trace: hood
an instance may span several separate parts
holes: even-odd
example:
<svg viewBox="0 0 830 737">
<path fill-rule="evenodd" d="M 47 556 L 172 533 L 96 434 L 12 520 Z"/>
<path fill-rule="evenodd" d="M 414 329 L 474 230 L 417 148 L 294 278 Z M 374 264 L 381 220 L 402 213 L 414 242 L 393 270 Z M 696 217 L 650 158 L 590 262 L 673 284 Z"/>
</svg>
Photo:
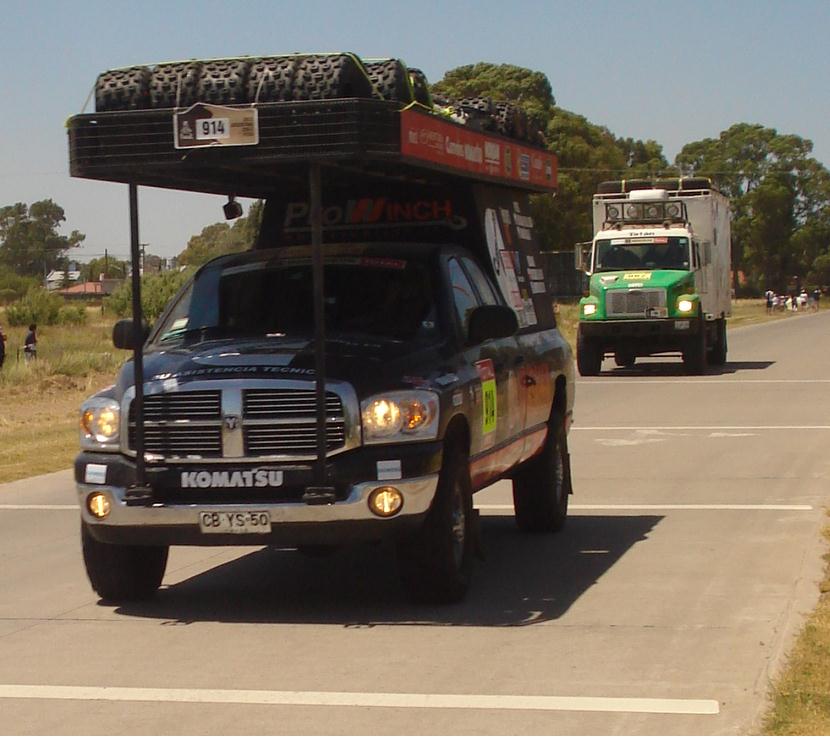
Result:
<svg viewBox="0 0 830 737">
<path fill-rule="evenodd" d="M 316 376 L 313 339 L 282 339 L 218 340 L 203 342 L 191 346 L 179 345 L 164 349 L 154 346 L 144 354 L 144 375 L 147 382 L 175 379 L 179 383 L 198 380 L 253 379 L 285 379 L 313 381 Z M 366 339 L 329 338 L 326 342 L 326 379 L 346 381 L 354 386 L 359 395 L 399 386 L 404 375 L 412 373 L 414 366 L 434 364 L 439 346 L 424 347 L 397 341 Z M 118 382 L 121 392 L 133 383 L 133 361 L 128 361 L 122 369 Z"/>
<path fill-rule="evenodd" d="M 679 293 L 686 290 L 694 290 L 694 276 L 692 272 L 681 270 L 623 270 L 619 271 L 605 271 L 593 274 L 590 279 L 590 287 L 591 293 L 597 296 L 604 291 L 638 288 L 646 289 L 651 288 L 660 288 Z"/>
</svg>

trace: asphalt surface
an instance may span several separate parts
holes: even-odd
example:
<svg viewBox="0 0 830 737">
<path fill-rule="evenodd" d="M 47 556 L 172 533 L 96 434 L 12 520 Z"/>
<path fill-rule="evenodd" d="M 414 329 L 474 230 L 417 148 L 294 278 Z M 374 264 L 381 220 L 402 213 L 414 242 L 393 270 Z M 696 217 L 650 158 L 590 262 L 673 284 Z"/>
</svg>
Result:
<svg viewBox="0 0 830 737">
<path fill-rule="evenodd" d="M 198 734 L 202 733 L 453 734 L 731 734 L 757 731 L 771 677 L 817 597 L 830 470 L 830 312 L 731 331 L 728 366 L 701 377 L 685 377 L 676 359 L 644 359 L 627 371 L 606 360 L 602 376 L 578 380 L 575 423 L 570 438 L 575 489 L 568 526 L 560 536 L 525 536 L 514 529 L 508 484 L 498 483 L 475 498 L 481 509 L 486 558 L 477 565 L 473 588 L 464 604 L 440 608 L 409 605 L 399 588 L 390 550 L 375 545 L 312 560 L 294 552 L 255 548 L 173 548 L 163 590 L 154 602 L 117 608 L 100 604 L 85 578 L 69 471 L 0 485 L 0 732 L 23 734 Z"/>
</svg>

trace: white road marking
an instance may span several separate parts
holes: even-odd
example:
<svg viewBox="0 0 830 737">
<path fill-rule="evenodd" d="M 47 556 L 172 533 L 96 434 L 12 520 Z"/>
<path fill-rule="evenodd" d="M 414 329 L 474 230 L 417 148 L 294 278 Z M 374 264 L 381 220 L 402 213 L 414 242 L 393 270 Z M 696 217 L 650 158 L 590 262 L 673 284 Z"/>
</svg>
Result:
<svg viewBox="0 0 830 737">
<path fill-rule="evenodd" d="M 74 511 L 79 511 L 78 505 L 41 504 L 42 505 L 30 504 L 6 504 L 4 505 L 0 505 L 0 511 L 15 510 L 54 510 L 65 511 L 69 510 Z"/>
<path fill-rule="evenodd" d="M 830 430 L 830 425 L 789 425 L 767 426 L 657 426 L 650 427 L 636 426 L 592 426 L 584 427 L 573 424 L 570 431 L 637 431 L 644 432 L 657 430 L 664 431 L 680 430 L 693 431 L 760 431 L 765 430 L 769 431 L 798 430 Z"/>
<path fill-rule="evenodd" d="M 499 695 L 345 692 L 239 690 L 28 685 L 0 684 L 0 698 L 132 702 L 138 701 L 155 702 L 352 707 L 442 709 L 472 709 L 619 712 L 675 714 L 714 715 L 719 713 L 719 701 L 710 699 L 681 699 Z"/>
<path fill-rule="evenodd" d="M 599 384 L 625 384 L 629 385 L 652 384 L 696 384 L 700 385 L 723 384 L 817 384 L 830 383 L 830 379 L 710 379 L 706 378 L 700 379 L 640 379 L 636 377 L 630 377 L 623 379 L 579 379 L 576 383 Z"/>
<path fill-rule="evenodd" d="M 810 505 L 782 504 L 669 504 L 569 504 L 569 510 L 674 510 L 707 511 L 812 511 L 814 507 Z M 475 507 L 483 511 L 508 510 L 512 511 L 515 507 L 511 504 L 482 504 Z"/>
</svg>

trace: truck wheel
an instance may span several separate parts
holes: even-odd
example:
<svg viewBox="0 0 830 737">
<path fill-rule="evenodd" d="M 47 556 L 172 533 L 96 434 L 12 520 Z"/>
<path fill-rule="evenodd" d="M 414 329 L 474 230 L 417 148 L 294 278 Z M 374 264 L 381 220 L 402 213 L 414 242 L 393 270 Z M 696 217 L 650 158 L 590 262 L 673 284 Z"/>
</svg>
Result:
<svg viewBox="0 0 830 737">
<path fill-rule="evenodd" d="M 145 109 L 149 107 L 149 91 L 150 71 L 145 67 L 133 67 L 126 69 L 116 70 L 105 72 L 99 75 L 96 81 L 95 96 L 95 107 L 97 112 Z"/>
<path fill-rule="evenodd" d="M 410 597 L 417 601 L 435 603 L 452 603 L 462 600 L 469 586 L 474 548 L 474 518 L 468 460 L 466 454 L 456 449 L 449 449 L 446 454 L 433 504 L 421 528 L 416 534 L 401 541 L 398 546 L 398 563 L 401 580 Z"/>
<path fill-rule="evenodd" d="M 86 524 L 82 522 L 81 531 L 83 557 L 88 577 L 93 589 L 106 601 L 114 602 L 144 600 L 152 597 L 160 586 L 166 567 L 168 555 L 168 546 L 137 546 L 109 544 L 98 541 L 91 535 Z"/>
<path fill-rule="evenodd" d="M 562 529 L 566 522 L 571 482 L 569 456 L 567 448 L 567 438 L 563 418 L 557 416 L 552 418 L 543 451 L 524 465 L 513 480 L 513 496 L 516 521 L 519 528 L 524 532 L 556 532 Z"/>
<path fill-rule="evenodd" d="M 695 375 L 701 375 L 705 373 L 707 366 L 706 322 L 701 316 L 698 321 L 698 330 L 697 334 L 690 336 L 686 346 L 683 350 L 683 361 L 686 368 L 689 373 Z"/>
<path fill-rule="evenodd" d="M 615 353 L 615 363 L 618 367 L 629 368 L 635 365 L 636 357 L 632 351 L 628 350 L 617 350 Z"/>
<path fill-rule="evenodd" d="M 433 104 L 428 81 L 424 73 L 419 69 L 410 67 L 408 71 L 412 89 L 412 93 L 414 101 L 430 109 L 432 108 Z"/>
<path fill-rule="evenodd" d="M 603 357 L 603 353 L 595 342 L 588 338 L 583 337 L 581 333 L 577 334 L 577 367 L 581 376 L 592 376 L 600 374 Z"/>
<path fill-rule="evenodd" d="M 716 325 L 717 337 L 709 356 L 709 361 L 712 365 L 719 366 L 723 366 L 726 362 L 728 346 L 727 345 L 726 322 L 726 318 L 719 318 Z"/>
</svg>

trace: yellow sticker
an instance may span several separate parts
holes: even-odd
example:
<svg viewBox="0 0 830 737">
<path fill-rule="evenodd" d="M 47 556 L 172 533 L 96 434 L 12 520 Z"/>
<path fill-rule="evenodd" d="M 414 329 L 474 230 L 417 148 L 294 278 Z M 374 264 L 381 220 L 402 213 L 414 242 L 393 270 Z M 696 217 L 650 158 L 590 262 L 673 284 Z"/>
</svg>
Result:
<svg viewBox="0 0 830 737">
<path fill-rule="evenodd" d="M 492 433 L 496 428 L 497 424 L 497 391 L 493 361 L 489 359 L 476 362 L 476 367 L 481 381 L 482 395 L 482 429 L 484 434 Z"/>
<path fill-rule="evenodd" d="M 628 281 L 643 280 L 647 280 L 651 278 L 651 272 L 636 272 L 632 273 L 624 273 L 622 278 Z"/>
</svg>

